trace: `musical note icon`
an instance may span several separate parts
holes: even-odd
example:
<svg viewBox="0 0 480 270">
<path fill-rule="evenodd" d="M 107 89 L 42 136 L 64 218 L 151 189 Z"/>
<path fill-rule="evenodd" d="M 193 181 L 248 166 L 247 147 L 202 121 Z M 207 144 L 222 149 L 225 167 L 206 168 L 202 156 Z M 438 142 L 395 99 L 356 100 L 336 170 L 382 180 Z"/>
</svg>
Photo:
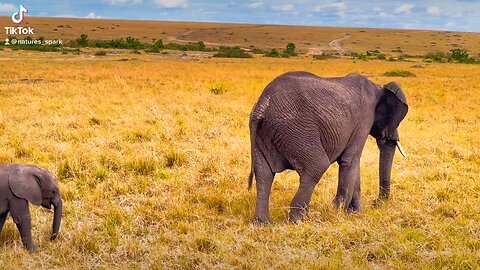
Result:
<svg viewBox="0 0 480 270">
<path fill-rule="evenodd" d="M 13 23 L 18 24 L 20 24 L 24 19 L 24 14 L 27 13 L 28 13 L 28 11 L 23 4 L 19 6 L 19 10 L 18 12 L 14 12 L 11 17 Z"/>
</svg>

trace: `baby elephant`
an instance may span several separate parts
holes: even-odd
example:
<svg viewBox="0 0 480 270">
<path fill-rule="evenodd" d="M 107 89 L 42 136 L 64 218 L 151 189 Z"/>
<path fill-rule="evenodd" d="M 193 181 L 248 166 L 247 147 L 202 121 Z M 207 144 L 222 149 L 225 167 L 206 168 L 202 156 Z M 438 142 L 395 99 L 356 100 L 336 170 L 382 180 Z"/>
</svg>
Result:
<svg viewBox="0 0 480 270">
<path fill-rule="evenodd" d="M 36 205 L 40 205 L 50 210 L 52 204 L 54 207 L 53 232 L 52 230 L 51 240 L 55 239 L 59 231 L 61 222 L 62 210 L 62 201 L 57 179 L 46 169 L 31 165 L 13 164 L 0 165 L 0 234 L 9 211 L 21 235 L 22 241 L 25 248 L 31 252 L 37 251 L 38 247 L 32 242 L 31 229 L 31 220 L 28 203 L 29 202 Z"/>
</svg>

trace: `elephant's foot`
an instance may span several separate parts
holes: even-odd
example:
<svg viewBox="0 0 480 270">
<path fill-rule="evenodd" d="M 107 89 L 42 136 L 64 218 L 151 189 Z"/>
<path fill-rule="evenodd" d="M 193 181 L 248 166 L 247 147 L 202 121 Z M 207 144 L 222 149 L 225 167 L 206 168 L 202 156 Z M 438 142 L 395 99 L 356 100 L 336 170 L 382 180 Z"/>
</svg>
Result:
<svg viewBox="0 0 480 270">
<path fill-rule="evenodd" d="M 334 206 L 338 209 L 343 209 L 348 213 L 359 213 L 361 210 L 360 203 L 358 199 L 352 199 L 348 205 L 346 203 L 344 198 L 340 196 L 336 196 L 334 200 L 333 201 Z"/>
<path fill-rule="evenodd" d="M 343 196 L 338 196 L 338 195 L 334 198 L 333 202 L 334 206 L 338 209 L 342 208 L 346 208 L 344 207 L 345 203 L 345 200 Z"/>
<path fill-rule="evenodd" d="M 303 220 L 307 217 L 308 211 L 309 210 L 305 207 L 291 207 L 288 214 L 288 220 L 293 223 L 297 223 Z"/>
<path fill-rule="evenodd" d="M 27 247 L 25 248 L 31 253 L 35 253 L 39 251 L 39 250 L 38 246 L 34 244 L 31 244 Z"/>
<path fill-rule="evenodd" d="M 346 212 L 352 214 L 356 214 L 360 213 L 361 210 L 360 205 L 359 203 L 354 203 L 353 200 L 352 201 L 346 209 Z"/>
<path fill-rule="evenodd" d="M 254 220 L 253 221 L 254 224 L 258 225 L 262 225 L 271 224 L 271 221 L 269 217 L 267 216 L 255 216 Z"/>
</svg>

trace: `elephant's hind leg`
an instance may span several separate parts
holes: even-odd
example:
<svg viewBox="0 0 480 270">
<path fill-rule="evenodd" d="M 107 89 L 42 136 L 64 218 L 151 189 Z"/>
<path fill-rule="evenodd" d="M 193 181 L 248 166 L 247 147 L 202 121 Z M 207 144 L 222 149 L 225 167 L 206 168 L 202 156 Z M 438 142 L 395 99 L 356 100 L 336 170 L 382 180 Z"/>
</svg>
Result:
<svg viewBox="0 0 480 270">
<path fill-rule="evenodd" d="M 255 166 L 255 173 L 257 196 L 255 214 L 254 223 L 263 224 L 267 224 L 271 222 L 269 212 L 269 199 L 272 185 L 275 174 L 271 170 L 267 162 L 261 153 L 257 153 L 257 156 Z"/>
</svg>

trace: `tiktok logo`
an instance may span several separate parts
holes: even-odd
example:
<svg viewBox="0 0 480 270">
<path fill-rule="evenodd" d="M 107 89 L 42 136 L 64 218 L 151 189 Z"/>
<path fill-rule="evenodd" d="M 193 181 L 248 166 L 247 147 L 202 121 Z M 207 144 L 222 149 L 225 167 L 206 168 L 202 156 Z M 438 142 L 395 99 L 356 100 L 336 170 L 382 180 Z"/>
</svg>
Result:
<svg viewBox="0 0 480 270">
<path fill-rule="evenodd" d="M 29 12 L 28 11 L 23 4 L 19 6 L 19 11 L 13 13 L 11 17 L 12 22 L 16 24 L 19 24 L 24 20 L 25 16 L 24 14 Z"/>
</svg>

